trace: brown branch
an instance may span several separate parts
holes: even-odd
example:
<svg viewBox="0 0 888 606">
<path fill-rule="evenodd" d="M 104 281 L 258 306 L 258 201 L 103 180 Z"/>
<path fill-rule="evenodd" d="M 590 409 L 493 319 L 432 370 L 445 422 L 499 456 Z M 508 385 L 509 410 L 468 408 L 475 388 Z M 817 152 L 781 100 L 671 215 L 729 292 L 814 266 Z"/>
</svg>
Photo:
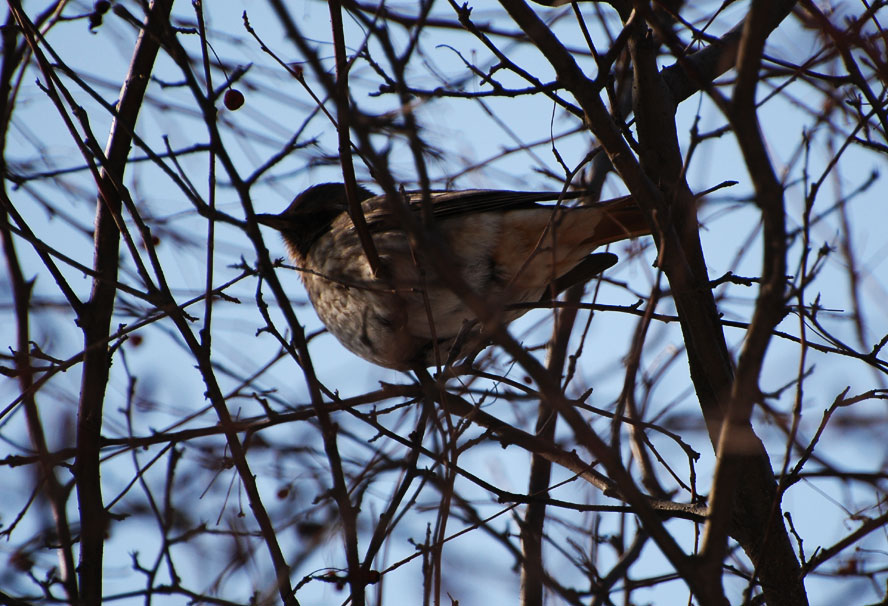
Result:
<svg viewBox="0 0 888 606">
<path fill-rule="evenodd" d="M 654 217 L 655 233 L 660 235 L 659 249 L 676 253 L 681 250 L 674 232 L 664 242 L 665 215 L 662 195 L 656 188 L 637 162 L 597 94 L 574 60 L 551 31 L 522 0 L 503 0 L 503 5 L 519 26 L 523 29 L 552 65 L 564 85 L 576 97 L 584 111 L 591 129 L 599 139 L 613 165 L 640 206 Z M 724 598 L 719 588 L 714 588 L 703 582 L 696 569 L 658 523 L 639 509 L 638 514 L 647 530 L 702 604 L 724 604 Z M 606 467 L 621 488 L 630 491 L 636 490 L 634 483 L 619 463 L 596 436 L 589 436 L 578 424 L 578 420 L 571 421 L 573 411 L 558 405 L 557 394 L 552 391 L 543 390 L 547 398 L 569 422 L 579 441 L 604 461 Z M 533 362 L 520 347 L 506 347 L 529 371 Z M 690 285 L 679 288 L 673 283 L 677 303 L 683 292 L 686 300 L 694 292 Z M 712 360 L 725 359 L 725 354 L 721 353 Z M 533 376 L 539 384 L 543 377 Z"/>
<path fill-rule="evenodd" d="M 727 536 L 731 529 L 754 561 L 756 573 L 760 575 L 766 601 L 773 605 L 807 604 L 807 597 L 801 579 L 799 565 L 780 514 L 779 500 L 767 455 L 750 422 L 753 407 L 759 396 L 758 380 L 773 330 L 785 314 L 786 236 L 782 186 L 774 173 L 758 123 L 755 93 L 766 39 L 786 13 L 778 3 L 754 1 L 745 23 L 737 60 L 737 79 L 728 117 L 731 122 L 756 191 L 756 201 L 762 211 L 764 225 L 762 282 L 753 317 L 737 367 L 737 374 L 732 389 L 727 422 L 723 424 L 717 451 L 718 459 L 711 497 L 711 514 L 704 540 L 703 556 L 712 566 L 724 558 Z"/>
<path fill-rule="evenodd" d="M 108 337 L 116 293 L 119 235 L 116 219 L 120 212 L 121 196 L 114 184 L 121 182 L 131 144 L 131 133 L 143 101 L 150 74 L 159 49 L 158 38 L 150 32 L 167 21 L 172 4 L 170 0 L 156 0 L 151 6 L 134 52 L 127 77 L 120 94 L 117 119 L 108 139 L 105 162 L 96 185 L 99 189 L 95 236 L 95 270 L 99 278 L 94 280 L 91 297 L 77 316 L 84 335 L 84 364 L 77 429 L 78 452 L 75 468 L 81 525 L 80 582 L 80 596 L 84 603 L 95 604 L 102 602 L 102 575 L 103 547 L 109 519 L 102 501 L 99 462 L 99 454 L 104 394 L 109 374 L 110 362 L 106 348 L 92 348 L 92 343 L 105 341 Z M 36 56 L 40 56 L 34 29 L 19 6 L 15 6 L 19 21 Z M 53 76 L 44 58 L 41 63 L 51 91 Z M 58 101 L 57 106 L 65 117 Z"/>
<path fill-rule="evenodd" d="M 263 503 L 257 483 L 246 458 L 246 449 L 239 437 L 223 393 L 216 379 L 210 350 L 195 338 L 185 317 L 179 313 L 165 280 L 161 280 L 159 296 L 163 304 L 171 308 L 170 317 L 198 363 L 198 368 L 207 390 L 207 395 L 220 421 L 234 464 L 271 559 L 275 574 L 275 583 L 283 603 L 289 606 L 298 606 L 289 577 L 290 568 L 283 554 L 268 512 Z M 212 146 L 238 194 L 247 216 L 247 233 L 257 251 L 260 270 L 265 274 L 294 332 L 293 338 L 301 352 L 299 359 L 306 376 L 313 403 L 319 407 L 318 415 L 323 427 L 325 419 L 329 425 L 329 418 L 323 410 L 317 380 L 308 357 L 304 334 L 272 269 L 270 258 L 259 233 L 249 193 L 249 187 L 238 174 L 233 161 L 222 144 L 216 118 L 216 109 L 210 98 L 205 96 L 191 69 L 191 65 L 185 50 L 174 36 L 167 36 L 170 54 L 181 70 L 192 93 L 199 104 Z"/>
<path fill-rule="evenodd" d="M 97 206 L 95 252 L 96 271 L 102 278 L 95 281 L 85 312 L 80 316 L 85 348 L 108 337 L 116 292 L 113 286 L 118 270 L 119 231 L 114 217 L 120 215 L 121 199 L 110 183 L 121 182 L 131 146 L 131 137 L 159 49 L 159 41 L 154 32 L 168 21 L 172 5 L 171 0 L 155 0 L 151 5 L 138 41 L 135 46 L 129 70 L 119 96 L 117 117 L 106 148 L 107 163 L 101 170 L 106 183 L 102 188 Z M 107 350 L 97 347 L 85 353 L 77 433 L 78 455 L 75 463 L 81 526 L 81 555 L 79 568 L 82 600 L 88 604 L 101 602 L 103 547 L 109 519 L 102 501 L 99 456 L 103 404 L 110 366 Z"/>
<path fill-rule="evenodd" d="M 657 71 L 655 51 L 641 22 L 630 39 L 630 50 L 635 61 L 636 93 L 636 118 L 638 122 L 644 172 L 633 160 L 625 142 L 621 140 L 598 97 L 589 90 L 589 82 L 557 39 L 521 1 L 503 1 L 505 7 L 552 64 L 566 88 L 572 92 L 584 110 L 592 131 L 596 134 L 633 196 L 642 208 L 650 213 L 660 252 L 660 264 L 669 278 L 678 308 L 690 360 L 691 372 L 713 442 L 717 441 L 732 384 L 731 367 L 710 289 L 700 246 L 692 196 L 682 178 L 682 166 L 674 125 L 674 103 Z M 720 588 L 721 559 L 714 557 L 706 561 L 706 580 L 685 578 L 703 602 L 722 603 L 724 599 Z M 757 480 L 748 484 L 751 491 L 757 486 L 774 493 L 774 482 L 765 451 L 755 438 L 758 465 L 745 467 Z M 775 518 L 769 512 L 775 500 L 765 491 L 751 496 L 763 505 L 764 515 L 745 519 L 756 528 L 755 523 Z M 756 562 L 765 555 L 762 543 L 747 536 L 743 543 Z M 773 8 L 767 20 L 757 25 L 769 33 L 780 20 L 774 16 L 782 7 Z M 779 557 L 797 568 L 798 564 L 792 552 L 780 549 Z M 797 583 L 795 597 L 804 598 L 803 588 Z M 663 194 L 655 191 L 651 181 L 659 183 Z M 789 544 L 784 530 L 779 544 Z"/>
<path fill-rule="evenodd" d="M 521 605 L 526 606 L 542 606 L 545 571 L 543 559 L 543 536 L 546 513 L 546 504 L 551 476 L 552 462 L 534 452 L 531 458 L 528 480 L 528 494 L 534 497 L 526 509 L 520 536 L 524 561 L 521 568 Z M 553 334 L 549 342 L 547 368 L 553 379 L 560 381 L 567 356 L 567 350 L 578 311 L 577 307 L 569 307 L 554 312 Z M 539 439 L 554 443 L 558 416 L 546 401 L 541 399 L 538 405 L 537 418 L 534 433 Z M 575 285 L 564 294 L 567 301 L 580 301 L 585 285 Z"/>
<path fill-rule="evenodd" d="M 884 513 L 876 517 L 864 519 L 863 523 L 854 531 L 834 544 L 819 552 L 807 562 L 802 573 L 808 574 L 843 551 L 848 547 L 875 531 L 884 528 L 888 521 L 888 513 Z"/>
<path fill-rule="evenodd" d="M 71 529 L 66 508 L 68 492 L 56 475 L 54 462 L 47 445 L 43 424 L 32 388 L 34 383 L 34 373 L 30 353 L 31 300 L 33 281 L 26 280 L 15 246 L 8 213 L 5 209 L 0 215 L 0 237 L 9 275 L 16 321 L 16 344 L 13 353 L 15 367 L 23 399 L 23 404 L 29 436 L 39 464 L 37 484 L 42 487 L 52 512 L 58 544 L 58 552 L 61 581 L 68 599 L 72 603 L 79 603 L 79 595 Z M 0 65 L 0 175 L 7 175 L 6 147 L 8 130 L 16 97 L 12 84 L 13 77 L 21 67 L 26 44 L 19 45 L 18 29 L 9 22 L 2 30 L 3 61 Z M 8 196 L 5 178 L 0 186 L 4 209 L 13 207 Z"/>
<path fill-rule="evenodd" d="M 828 35 L 833 42 L 841 57 L 850 79 L 863 94 L 872 109 L 877 115 L 881 124 L 883 133 L 888 132 L 888 113 L 884 106 L 884 94 L 878 95 L 873 91 L 854 58 L 852 51 L 852 47 L 848 42 L 849 35 L 847 31 L 842 31 L 833 24 L 814 3 L 809 0 L 803 0 L 804 7 L 815 19 L 824 33 Z M 888 77 L 887 73 L 881 73 L 882 79 Z"/>
<path fill-rule="evenodd" d="M 331 92 L 336 103 L 337 113 L 337 130 L 339 145 L 339 157 L 345 185 L 349 216 L 352 220 L 372 272 L 376 274 L 379 268 L 379 256 L 367 226 L 358 192 L 351 152 L 350 129 L 350 116 L 348 79 L 349 63 L 346 56 L 340 0 L 332 0 L 329 4 L 336 64 L 336 77 L 335 86 Z M 359 564 L 356 549 L 354 554 L 349 553 L 350 566 Z"/>
</svg>

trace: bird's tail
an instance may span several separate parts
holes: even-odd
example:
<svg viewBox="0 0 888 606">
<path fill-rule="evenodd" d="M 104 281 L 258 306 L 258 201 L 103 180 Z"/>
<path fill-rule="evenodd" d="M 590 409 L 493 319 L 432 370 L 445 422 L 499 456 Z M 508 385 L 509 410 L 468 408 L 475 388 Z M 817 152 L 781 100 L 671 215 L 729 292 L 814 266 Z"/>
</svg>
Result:
<svg viewBox="0 0 888 606">
<path fill-rule="evenodd" d="M 622 240 L 651 234 L 651 229 L 647 218 L 630 195 L 619 198 L 578 208 L 577 211 L 589 210 L 589 212 L 598 212 L 603 214 L 590 239 L 594 240 L 596 247 Z"/>
</svg>

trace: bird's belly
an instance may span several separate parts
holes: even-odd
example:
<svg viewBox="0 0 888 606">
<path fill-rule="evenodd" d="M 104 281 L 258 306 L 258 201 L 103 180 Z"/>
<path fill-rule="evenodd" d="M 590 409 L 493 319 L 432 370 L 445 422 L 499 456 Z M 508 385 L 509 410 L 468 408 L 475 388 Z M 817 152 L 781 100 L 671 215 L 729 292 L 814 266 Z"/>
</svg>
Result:
<svg viewBox="0 0 888 606">
<path fill-rule="evenodd" d="M 370 361 L 386 367 L 401 367 L 403 360 L 410 357 L 411 340 L 402 330 L 398 330 L 398 302 L 395 295 L 376 290 L 371 286 L 349 286 L 342 284 L 319 284 L 324 278 L 311 276 L 305 279 L 307 291 L 320 319 L 331 333 L 349 350 Z"/>
<path fill-rule="evenodd" d="M 417 285 L 393 287 L 376 280 L 359 283 L 306 274 L 303 278 L 310 298 L 321 320 L 330 332 L 350 351 L 378 365 L 402 370 L 412 368 L 419 364 L 427 366 L 462 356 L 460 352 L 452 352 L 451 347 L 458 336 L 462 339 L 480 331 L 474 315 L 456 294 L 446 288 L 433 288 L 426 290 Z"/>
<path fill-rule="evenodd" d="M 450 351 L 455 341 L 462 350 L 465 340 L 477 342 L 474 338 L 480 331 L 476 316 L 465 304 L 460 296 L 447 287 L 428 258 L 415 254 L 404 235 L 398 232 L 377 233 L 374 238 L 380 261 L 379 271 L 374 276 L 355 236 L 347 232 L 338 239 L 321 239 L 312 251 L 308 272 L 303 274 L 306 288 L 319 317 L 331 333 L 349 350 L 370 361 L 389 368 L 404 369 L 456 359 L 469 352 Z M 443 224 L 443 231 L 454 255 L 451 265 L 465 286 L 491 306 L 536 299 L 540 293 L 514 292 L 509 283 L 511 276 L 503 274 L 493 254 L 499 231 L 498 216 L 486 213 L 473 222 L 473 229 L 450 233 L 452 226 Z M 499 319 L 507 324 L 524 312 L 500 310 Z"/>
</svg>

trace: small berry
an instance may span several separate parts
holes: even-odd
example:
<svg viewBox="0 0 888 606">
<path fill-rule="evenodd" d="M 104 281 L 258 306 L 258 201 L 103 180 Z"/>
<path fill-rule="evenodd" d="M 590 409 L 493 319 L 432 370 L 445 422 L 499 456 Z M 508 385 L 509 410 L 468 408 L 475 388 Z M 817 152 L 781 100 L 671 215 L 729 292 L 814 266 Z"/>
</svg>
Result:
<svg viewBox="0 0 888 606">
<path fill-rule="evenodd" d="M 245 101 L 244 95 L 238 89 L 227 89 L 223 99 L 225 107 L 231 111 L 235 111 L 244 105 Z"/>
</svg>

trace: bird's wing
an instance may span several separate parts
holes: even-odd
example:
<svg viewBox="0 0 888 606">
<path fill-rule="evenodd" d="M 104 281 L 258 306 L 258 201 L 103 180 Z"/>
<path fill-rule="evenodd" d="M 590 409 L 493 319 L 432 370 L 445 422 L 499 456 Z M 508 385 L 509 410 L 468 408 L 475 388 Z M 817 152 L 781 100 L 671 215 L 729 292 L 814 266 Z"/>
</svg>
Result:
<svg viewBox="0 0 888 606">
<path fill-rule="evenodd" d="M 495 190 L 465 190 L 449 192 L 431 192 L 431 198 L 433 202 L 433 213 L 436 218 L 444 218 L 467 214 L 500 210 L 510 210 L 536 207 L 538 202 L 554 201 L 560 199 L 575 199 L 583 196 L 584 192 L 530 192 Z M 418 209 L 421 205 L 422 195 L 419 191 L 408 193 L 411 206 Z"/>
<path fill-rule="evenodd" d="M 433 216 L 437 219 L 446 219 L 474 213 L 537 208 L 540 202 L 574 199 L 589 195 L 584 192 L 529 192 L 502 190 L 433 191 L 429 192 L 433 206 Z M 396 228 L 399 224 L 391 213 L 384 195 L 378 195 L 364 201 L 364 211 L 368 226 L 372 229 Z M 419 213 L 422 205 L 422 192 L 414 191 L 406 194 L 411 209 Z"/>
</svg>

